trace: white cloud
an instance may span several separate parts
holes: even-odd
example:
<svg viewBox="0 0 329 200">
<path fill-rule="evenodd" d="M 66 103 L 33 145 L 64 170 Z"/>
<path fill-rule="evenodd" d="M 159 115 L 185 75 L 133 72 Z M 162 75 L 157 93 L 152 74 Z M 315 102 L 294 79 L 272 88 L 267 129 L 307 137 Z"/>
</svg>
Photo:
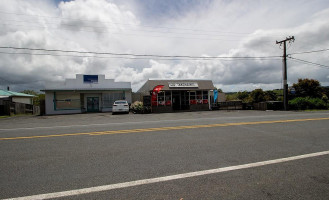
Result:
<svg viewBox="0 0 329 200">
<path fill-rule="evenodd" d="M 274 42 L 293 34 L 297 40 L 289 46 L 288 53 L 329 48 L 329 25 L 326 21 L 329 17 L 328 3 L 324 1 L 311 2 L 307 1 L 289 1 L 287 6 L 294 5 L 294 9 L 284 9 L 283 3 L 264 1 L 251 2 L 239 1 L 217 1 L 209 2 L 204 6 L 196 4 L 185 10 L 182 5 L 174 12 L 182 14 L 166 18 L 164 14 L 152 17 L 156 12 L 142 15 L 140 7 L 146 6 L 141 2 L 128 2 L 99 0 L 79 0 L 63 2 L 56 6 L 52 1 L 33 0 L 29 1 L 14 0 L 0 3 L 0 15 L 2 21 L 8 22 L 0 29 L 0 40 L 1 46 L 8 46 L 85 51 L 143 54 L 206 56 L 261 56 L 282 55 L 282 49 Z M 173 60 L 175 61 L 149 59 L 141 60 L 135 59 L 84 57 L 75 57 L 76 53 L 47 52 L 54 54 L 63 54 L 67 56 L 25 55 L 14 55 L 0 54 L 0 82 L 2 87 L 6 87 L 8 81 L 16 90 L 31 89 L 42 89 L 45 81 L 54 81 L 75 77 L 77 73 L 105 74 L 107 78 L 114 78 L 118 81 L 130 81 L 135 92 L 148 78 L 157 78 L 176 79 L 180 78 L 201 79 L 210 79 L 214 81 L 215 85 L 228 91 L 235 90 L 250 90 L 260 87 L 267 89 L 281 88 L 282 78 L 282 60 Z M 288 80 L 289 84 L 296 82 L 298 78 L 311 78 L 318 79 L 324 86 L 329 84 L 328 71 L 329 70 L 288 60 Z M 291 55 L 297 58 L 323 64 L 328 64 L 327 52 L 323 53 Z M 1 49 L 2 52 L 16 53 L 29 51 Z M 48 53 L 35 51 L 32 53 Z M 173 27 L 171 28 L 154 28 L 159 27 Z"/>
</svg>

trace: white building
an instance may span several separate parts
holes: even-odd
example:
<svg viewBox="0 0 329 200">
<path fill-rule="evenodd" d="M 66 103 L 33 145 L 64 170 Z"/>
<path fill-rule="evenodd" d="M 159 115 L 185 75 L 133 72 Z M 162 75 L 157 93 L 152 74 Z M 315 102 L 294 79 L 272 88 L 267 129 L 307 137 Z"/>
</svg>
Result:
<svg viewBox="0 0 329 200">
<path fill-rule="evenodd" d="M 124 99 L 131 103 L 131 82 L 116 82 L 112 79 L 105 79 L 105 75 L 87 75 L 77 74 L 75 79 L 68 79 L 63 83 L 46 83 L 44 91 L 45 91 L 45 98 L 46 114 L 68 114 L 90 112 L 107 112 L 112 111 L 112 106 L 114 101 L 117 100 Z"/>
</svg>

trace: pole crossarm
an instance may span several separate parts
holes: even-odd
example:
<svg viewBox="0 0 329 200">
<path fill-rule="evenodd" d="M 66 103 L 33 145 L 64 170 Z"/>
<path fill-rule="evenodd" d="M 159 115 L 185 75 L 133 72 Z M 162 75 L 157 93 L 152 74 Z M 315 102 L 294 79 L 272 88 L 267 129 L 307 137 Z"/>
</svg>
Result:
<svg viewBox="0 0 329 200">
<path fill-rule="evenodd" d="M 290 37 L 285 37 L 287 38 L 281 41 L 276 41 L 276 44 L 280 44 L 287 41 L 291 41 L 291 39 L 293 43 L 295 40 L 294 36 L 288 36 Z"/>
</svg>

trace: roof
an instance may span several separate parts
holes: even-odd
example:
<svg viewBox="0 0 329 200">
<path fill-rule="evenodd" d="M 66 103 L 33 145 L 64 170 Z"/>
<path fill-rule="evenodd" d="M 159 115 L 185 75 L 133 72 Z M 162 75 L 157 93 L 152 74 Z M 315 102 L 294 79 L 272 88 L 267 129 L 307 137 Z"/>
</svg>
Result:
<svg viewBox="0 0 329 200">
<path fill-rule="evenodd" d="M 0 90 L 0 96 L 6 96 L 11 97 L 9 96 L 20 97 L 31 97 L 31 98 L 35 96 L 33 95 L 31 95 L 23 93 L 16 92 L 4 90 Z"/>
<path fill-rule="evenodd" d="M 55 88 L 51 89 L 52 88 L 48 89 L 44 89 L 39 91 L 45 91 L 43 92 L 50 91 L 72 91 L 79 92 L 94 91 L 94 92 L 101 91 L 129 91 L 132 89 L 130 88 Z"/>
<path fill-rule="evenodd" d="M 155 86 L 159 85 L 163 85 L 164 87 L 163 86 L 162 90 L 206 90 L 211 90 L 216 89 L 214 86 L 212 81 L 210 80 L 200 80 L 196 79 L 174 80 L 150 80 L 150 79 L 137 91 L 143 93 L 148 92 L 153 90 Z M 183 87 L 185 86 L 175 87 L 169 87 L 169 83 L 196 83 L 195 86 L 189 86 Z"/>
</svg>

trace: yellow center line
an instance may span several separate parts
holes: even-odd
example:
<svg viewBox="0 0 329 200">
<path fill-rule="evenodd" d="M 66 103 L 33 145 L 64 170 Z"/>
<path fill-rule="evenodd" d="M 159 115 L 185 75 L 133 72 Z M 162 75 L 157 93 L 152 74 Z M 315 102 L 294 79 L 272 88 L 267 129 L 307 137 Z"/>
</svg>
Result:
<svg viewBox="0 0 329 200">
<path fill-rule="evenodd" d="M 310 121 L 329 120 L 329 116 L 328 118 L 322 118 L 300 119 L 281 120 L 269 121 L 247 122 L 227 123 L 217 124 L 195 125 L 186 126 L 166 127 L 155 128 L 133 129 L 124 130 L 104 131 L 97 132 L 79 133 L 57 134 L 49 135 L 27 136 L 18 137 L 0 138 L 0 140 L 9 140 L 28 139 L 43 138 L 58 137 L 71 136 L 90 135 L 94 136 L 101 135 L 117 134 L 128 133 L 149 132 L 159 131 L 174 130 L 188 129 L 203 128 L 220 127 L 235 126 L 248 125 L 267 124 L 280 123 L 299 122 Z"/>
</svg>

